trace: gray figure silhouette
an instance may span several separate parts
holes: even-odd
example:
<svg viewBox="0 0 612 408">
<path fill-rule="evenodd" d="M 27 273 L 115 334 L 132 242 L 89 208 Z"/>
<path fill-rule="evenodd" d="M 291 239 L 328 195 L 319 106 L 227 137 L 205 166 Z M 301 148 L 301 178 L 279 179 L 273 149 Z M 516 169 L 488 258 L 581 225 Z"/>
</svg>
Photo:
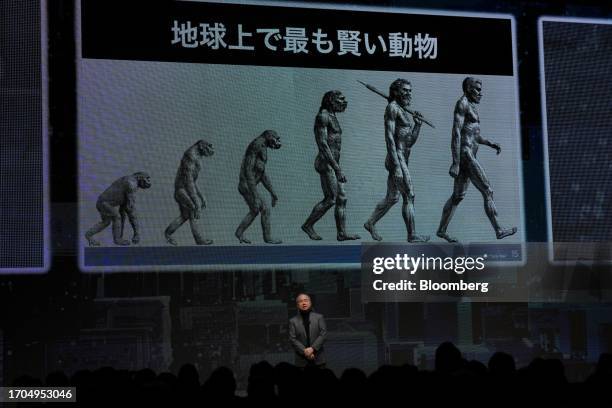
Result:
<svg viewBox="0 0 612 408">
<path fill-rule="evenodd" d="M 422 116 L 418 111 L 412 114 L 407 111 L 411 101 L 412 86 L 409 81 L 402 79 L 397 79 L 390 85 L 388 103 L 384 116 L 385 126 L 385 137 L 387 152 L 385 167 L 388 171 L 387 190 L 386 196 L 375 208 L 371 216 L 363 226 L 371 235 L 374 240 L 381 241 L 382 237 L 377 232 L 375 228 L 376 223 L 399 201 L 400 194 L 403 200 L 402 214 L 407 231 L 407 242 L 425 242 L 429 241 L 429 236 L 420 236 L 415 233 L 414 195 L 414 189 L 408 167 L 408 162 L 411 149 L 416 142 L 418 138 L 422 122 Z"/>
<path fill-rule="evenodd" d="M 457 207 L 464 197 L 471 181 L 483 196 L 485 211 L 495 231 L 498 240 L 517 233 L 517 228 L 502 229 L 497 219 L 497 212 L 493 198 L 493 192 L 484 170 L 477 159 L 478 145 L 483 144 L 496 150 L 498 156 L 502 152 L 499 144 L 489 141 L 480 135 L 480 120 L 476 104 L 480 103 L 482 96 L 482 81 L 472 77 L 466 77 L 462 84 L 464 94 L 460 98 L 455 105 L 451 147 L 453 161 L 449 171 L 450 176 L 454 178 L 454 184 L 453 193 L 444 206 L 437 236 L 451 242 L 458 242 L 457 239 L 447 234 L 447 228 Z"/>
<path fill-rule="evenodd" d="M 203 157 L 211 157 L 214 153 L 213 145 L 204 140 L 200 140 L 186 150 L 182 158 L 175 179 L 175 190 L 174 197 L 179 207 L 180 215 L 172 221 L 165 231 L 165 237 L 168 243 L 172 245 L 177 245 L 177 242 L 172 238 L 172 234 L 188 220 L 193 237 L 197 245 L 208 245 L 214 242 L 203 237 L 198 224 L 201 215 L 201 211 L 206 208 L 206 200 L 196 183 L 201 168 L 200 159 Z"/>
<path fill-rule="evenodd" d="M 244 237 L 244 232 L 253 222 L 257 215 L 261 215 L 261 220 L 264 242 L 272 244 L 279 244 L 283 242 L 272 238 L 271 233 L 270 210 L 265 202 L 260 196 L 257 190 L 257 186 L 260 182 L 271 194 L 271 204 L 273 208 L 279 199 L 274 191 L 270 180 L 265 170 L 268 149 L 279 149 L 281 146 L 280 138 L 276 132 L 272 130 L 265 130 L 262 134 L 255 138 L 248 146 L 243 159 L 240 172 L 238 190 L 246 202 L 249 208 L 249 212 L 244 218 L 235 232 L 235 235 L 241 243 L 245 243 L 249 244 L 252 242 Z"/>
<path fill-rule="evenodd" d="M 96 224 L 86 232 L 85 236 L 90 246 L 100 246 L 99 242 L 93 239 L 94 235 L 102 231 L 112 224 L 113 241 L 117 245 L 126 246 L 131 242 L 123 238 L 125 219 L 127 217 L 132 227 L 133 231 L 132 243 L 137 244 L 140 242 L 140 231 L 138 218 L 135 205 L 135 194 L 138 189 L 147 189 L 151 187 L 151 182 L 149 174 L 144 172 L 138 172 L 131 175 L 122 177 L 113 182 L 98 198 L 96 207 L 101 217 L 101 221 Z"/>
<path fill-rule="evenodd" d="M 344 184 L 347 180 L 339 164 L 340 160 L 342 130 L 336 115 L 346 110 L 348 104 L 344 95 L 340 91 L 335 90 L 324 93 L 319 111 L 315 119 L 314 130 L 315 138 L 319 152 L 316 157 L 314 167 L 319 175 L 324 196 L 323 200 L 316 204 L 308 218 L 302 226 L 302 230 L 313 240 L 319 240 L 323 239 L 314 231 L 314 224 L 326 214 L 329 209 L 335 205 L 335 217 L 338 241 L 353 240 L 359 239 L 359 235 L 347 234 L 345 224 L 345 209 L 347 200 L 344 188 Z"/>
</svg>

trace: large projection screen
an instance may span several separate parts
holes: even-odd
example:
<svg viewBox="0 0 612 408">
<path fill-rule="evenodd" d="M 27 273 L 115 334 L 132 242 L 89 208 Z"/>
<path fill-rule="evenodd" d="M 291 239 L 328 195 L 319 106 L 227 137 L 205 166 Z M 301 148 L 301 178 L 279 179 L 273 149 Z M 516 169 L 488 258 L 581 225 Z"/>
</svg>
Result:
<svg viewBox="0 0 612 408">
<path fill-rule="evenodd" d="M 430 236 L 432 243 L 444 242 L 436 234 L 444 206 L 453 191 L 453 180 L 449 175 L 454 110 L 463 93 L 462 84 L 467 76 L 481 80 L 483 100 L 472 108 L 477 112 L 481 136 L 501 146 L 501 152 L 481 144 L 476 158 L 493 192 L 499 222 L 505 227 L 517 227 L 517 233 L 499 241 L 485 213 L 482 194 L 471 182 L 447 230 L 464 244 L 482 245 L 505 261 L 523 261 L 524 225 L 514 19 L 510 15 L 464 14 L 395 9 L 314 6 L 302 4 L 175 2 L 154 5 L 145 13 L 130 5 L 82 0 L 77 21 L 80 266 L 85 271 L 248 269 L 274 267 L 354 267 L 359 265 L 361 243 L 373 241 L 363 225 L 388 192 L 384 114 L 389 102 L 364 84 L 388 96 L 390 84 L 399 77 L 409 81 L 413 91 L 409 109 L 419 111 L 435 128 L 424 123 L 407 159 L 414 198 L 416 233 Z M 320 174 L 314 168 L 318 151 L 314 129 L 325 92 L 338 89 L 346 97 L 347 109 L 334 115 L 342 132 L 339 164 L 347 180 L 344 186 L 346 232 L 360 235 L 360 240 L 338 241 L 334 205 L 314 226 L 322 240 L 312 240 L 300 229 L 315 205 L 324 198 Z M 238 188 L 246 147 L 266 130 L 273 130 L 280 136 L 281 149 L 267 149 L 265 169 L 278 199 L 274 208 L 263 184 L 256 188 L 270 215 L 271 235 L 282 244 L 264 243 L 260 213 L 243 235 L 252 243 L 240 243 L 234 233 L 250 208 Z M 200 162 L 196 185 L 206 198 L 206 208 L 198 210 L 198 218 L 183 205 L 182 214 L 176 197 L 186 192 L 176 187 L 175 179 L 185 152 L 201 139 L 214 146 L 214 155 L 193 159 Z M 123 194 L 137 171 L 149 174 L 152 186 L 132 194 L 140 231 L 138 243 L 133 243 L 129 217 L 125 216 L 124 245 L 114 243 L 111 224 L 88 240 L 85 235 L 94 226 L 99 230 L 119 215 Z M 385 242 L 406 242 L 407 234 L 400 199 L 375 226 Z M 185 222 L 171 237 L 177 245 L 170 245 L 164 231 L 183 214 Z M 211 245 L 196 245 L 189 222 L 199 225 L 201 242 L 212 240 Z M 408 127 L 415 125 L 412 116 L 402 111 Z M 116 182 L 113 191 L 101 194 Z"/>
</svg>

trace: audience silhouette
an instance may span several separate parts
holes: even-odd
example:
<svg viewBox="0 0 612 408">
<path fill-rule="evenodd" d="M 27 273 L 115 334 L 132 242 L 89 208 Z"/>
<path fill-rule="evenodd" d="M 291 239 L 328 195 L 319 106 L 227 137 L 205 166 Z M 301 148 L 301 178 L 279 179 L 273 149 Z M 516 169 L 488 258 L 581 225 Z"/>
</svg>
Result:
<svg viewBox="0 0 612 408">
<path fill-rule="evenodd" d="M 274 366 L 264 361 L 251 365 L 244 395 L 237 395 L 237 382 L 233 372 L 228 367 L 217 367 L 202 384 L 197 369 L 193 364 L 184 364 L 176 375 L 165 371 L 157 375 L 150 369 L 135 371 L 121 370 L 105 367 L 92 371 L 84 370 L 75 372 L 70 379 L 63 372 L 53 372 L 47 375 L 44 384 L 38 379 L 25 375 L 15 379 L 12 386 L 72 386 L 77 388 L 77 400 L 82 405 L 103 405 L 120 402 L 169 406 L 199 407 L 254 404 L 275 407 L 290 404 L 324 404 L 377 403 L 387 400 L 399 400 L 410 406 L 421 400 L 430 403 L 449 403 L 455 406 L 476 406 L 511 405 L 539 403 L 549 406 L 577 406 L 592 397 L 605 396 L 612 383 L 612 354 L 602 354 L 593 373 L 582 383 L 569 383 L 561 360 L 536 358 L 527 366 L 517 370 L 513 356 L 503 352 L 494 352 L 487 365 L 477 361 L 464 359 L 459 349 L 450 342 L 444 342 L 435 351 L 435 367 L 433 371 L 424 370 L 412 365 L 393 366 L 383 365 L 368 376 L 358 368 L 346 369 L 338 379 L 332 370 L 313 367 L 301 369 L 284 362 Z"/>
</svg>

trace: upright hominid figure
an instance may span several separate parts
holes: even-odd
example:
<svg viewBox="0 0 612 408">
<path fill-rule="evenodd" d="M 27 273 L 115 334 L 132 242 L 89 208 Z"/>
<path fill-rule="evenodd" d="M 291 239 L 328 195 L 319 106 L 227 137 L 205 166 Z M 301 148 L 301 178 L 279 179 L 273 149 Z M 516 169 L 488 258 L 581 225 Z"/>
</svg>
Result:
<svg viewBox="0 0 612 408">
<path fill-rule="evenodd" d="M 489 141 L 480 134 L 480 121 L 477 106 L 480 102 L 482 97 L 482 81 L 472 77 L 466 77 L 462 84 L 464 94 L 460 98 L 455 105 L 452 134 L 451 148 L 453 161 L 449 171 L 450 176 L 454 178 L 454 184 L 453 193 L 446 203 L 444 207 L 437 235 L 449 242 L 458 242 L 458 240 L 447 233 L 447 228 L 457 207 L 464 197 L 471 181 L 483 196 L 485 211 L 495 231 L 498 240 L 517 233 L 517 227 L 505 229 L 500 226 L 497 217 L 497 212 L 493 198 L 493 192 L 484 170 L 477 159 L 478 145 L 482 144 L 494 148 L 499 156 L 501 149 L 500 145 Z"/>
<path fill-rule="evenodd" d="M 384 116 L 385 130 L 385 139 L 387 150 L 385 166 L 388 172 L 386 197 L 376 206 L 371 216 L 363 226 L 371 235 L 374 240 L 381 241 L 382 237 L 377 232 L 375 228 L 376 223 L 399 201 L 400 194 L 403 200 L 402 215 L 406 228 L 408 242 L 425 242 L 429 241 L 429 236 L 418 236 L 415 231 L 414 197 L 415 199 L 414 188 L 408 166 L 408 162 L 412 146 L 416 143 L 420 132 L 422 121 L 422 115 L 418 112 L 412 112 L 408 110 L 411 100 L 412 87 L 410 82 L 404 79 L 397 79 L 390 85 L 388 103 Z"/>
<path fill-rule="evenodd" d="M 340 157 L 342 137 L 342 130 L 336 115 L 347 110 L 347 101 L 344 95 L 338 90 L 333 90 L 325 93 L 323 97 L 319 111 L 315 119 L 314 132 L 318 150 L 314 165 L 315 169 L 320 177 L 324 197 L 313 209 L 310 215 L 301 228 L 312 240 L 319 240 L 323 239 L 314 231 L 314 224 L 326 214 L 328 210 L 335 206 L 335 218 L 338 241 L 353 240 L 360 239 L 358 235 L 346 233 L 345 218 L 345 211 L 347 199 L 344 188 L 347 179 L 340 166 Z"/>
</svg>

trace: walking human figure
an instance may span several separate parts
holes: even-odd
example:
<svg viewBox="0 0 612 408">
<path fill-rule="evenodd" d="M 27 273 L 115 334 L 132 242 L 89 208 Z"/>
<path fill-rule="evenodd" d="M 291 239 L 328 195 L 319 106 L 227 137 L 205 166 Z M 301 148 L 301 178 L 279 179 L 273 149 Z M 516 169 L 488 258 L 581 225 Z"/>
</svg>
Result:
<svg viewBox="0 0 612 408">
<path fill-rule="evenodd" d="M 388 172 L 386 197 L 378 203 L 370 217 L 363 226 L 371 235 L 374 240 L 381 241 L 382 237 L 375 229 L 376 224 L 399 200 L 401 194 L 403 200 L 402 214 L 406 228 L 408 242 L 427 242 L 430 237 L 417 235 L 415 231 L 414 188 L 408 166 L 408 162 L 412 146 L 416 143 L 420 132 L 422 121 L 422 116 L 418 111 L 412 114 L 407 111 L 411 101 L 412 86 L 410 82 L 401 78 L 396 80 L 390 85 L 388 103 L 384 116 L 385 128 L 385 138 L 387 150 L 385 166 Z"/>
<path fill-rule="evenodd" d="M 340 166 L 340 159 L 342 130 L 336 115 L 346 110 L 348 104 L 344 95 L 339 90 L 333 90 L 325 93 L 323 97 L 319 111 L 315 119 L 314 130 L 315 138 L 319 152 L 316 157 L 314 167 L 319 175 L 324 196 L 322 200 L 316 204 L 308 218 L 302 226 L 302 230 L 313 240 L 319 240 L 323 238 L 314 231 L 314 224 L 324 216 L 334 206 L 334 211 L 338 241 L 355 240 L 360 239 L 359 235 L 346 233 L 345 210 L 347 201 L 344 184 L 348 181 Z"/>
<path fill-rule="evenodd" d="M 459 241 L 455 238 L 449 235 L 447 229 L 457 207 L 463 199 L 471 181 L 483 196 L 485 212 L 496 234 L 498 240 L 517 233 L 517 228 L 513 227 L 505 229 L 501 227 L 497 219 L 498 215 L 493 197 L 493 192 L 484 170 L 477 159 L 478 145 L 483 144 L 496 150 L 498 156 L 502 152 L 499 144 L 489 141 L 480 134 L 480 120 L 477 106 L 480 102 L 482 97 L 482 80 L 472 77 L 466 77 L 462 82 L 463 94 L 455 104 L 452 134 L 451 149 L 453 161 L 449 171 L 450 176 L 454 178 L 453 193 L 444 206 L 439 227 L 437 231 L 437 236 L 451 243 Z"/>
</svg>

